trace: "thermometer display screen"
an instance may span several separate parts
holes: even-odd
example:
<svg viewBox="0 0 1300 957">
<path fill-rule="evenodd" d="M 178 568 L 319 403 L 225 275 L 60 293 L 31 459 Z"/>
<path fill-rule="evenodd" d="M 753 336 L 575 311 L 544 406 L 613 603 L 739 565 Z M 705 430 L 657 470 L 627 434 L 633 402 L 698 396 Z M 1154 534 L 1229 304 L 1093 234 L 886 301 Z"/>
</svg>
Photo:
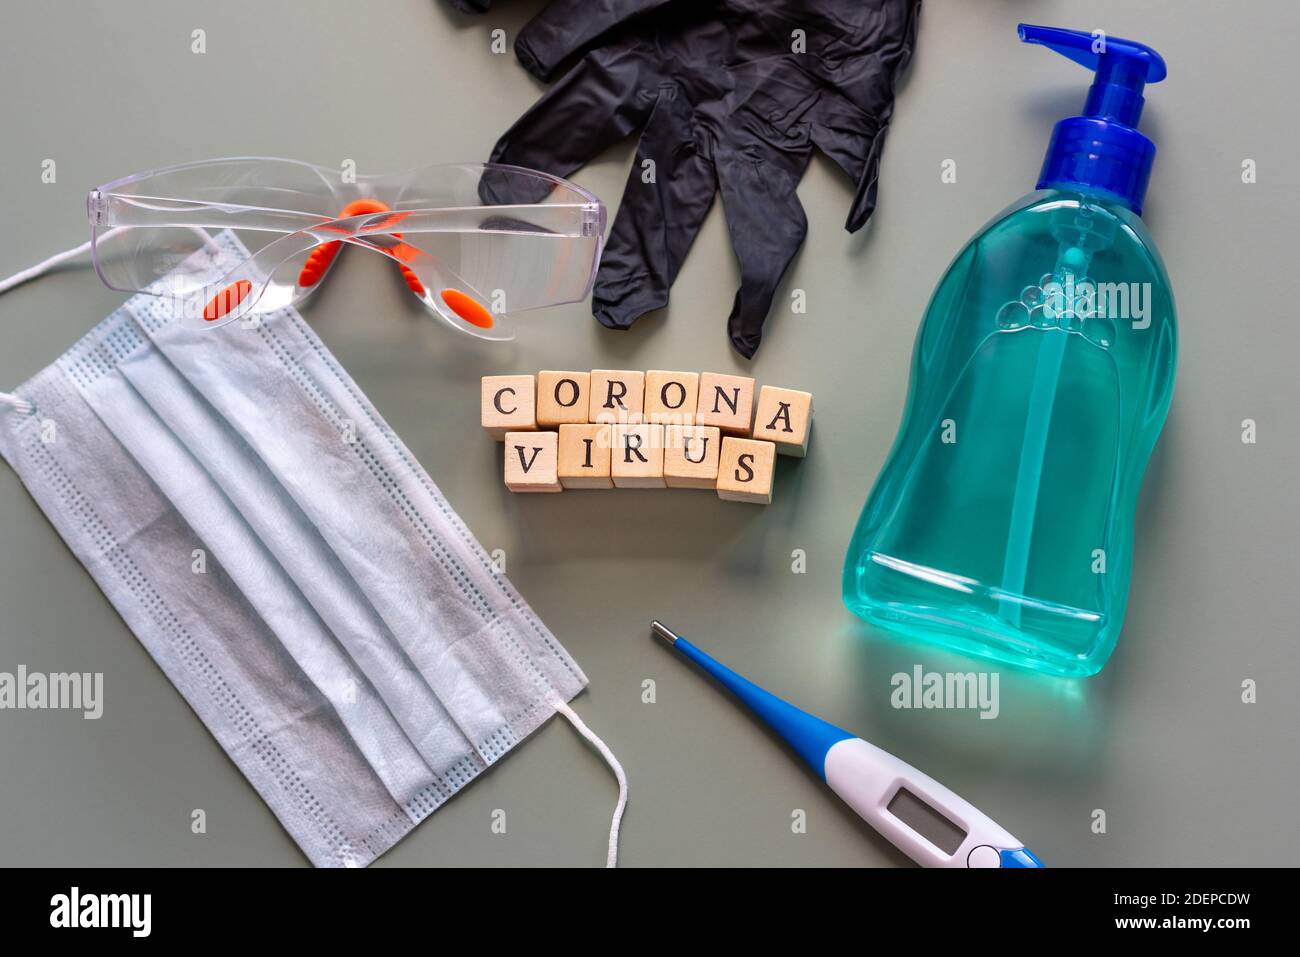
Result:
<svg viewBox="0 0 1300 957">
<path fill-rule="evenodd" d="M 945 853 L 952 856 L 966 838 L 966 832 L 923 800 L 905 788 L 900 787 L 887 806 L 887 811 Z"/>
</svg>

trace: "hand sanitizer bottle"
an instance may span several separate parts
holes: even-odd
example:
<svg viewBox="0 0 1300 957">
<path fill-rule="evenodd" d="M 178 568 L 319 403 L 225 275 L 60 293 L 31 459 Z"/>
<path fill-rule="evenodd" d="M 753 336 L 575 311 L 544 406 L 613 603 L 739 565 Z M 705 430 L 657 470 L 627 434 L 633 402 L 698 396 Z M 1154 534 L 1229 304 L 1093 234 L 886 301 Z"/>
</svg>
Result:
<svg viewBox="0 0 1300 957">
<path fill-rule="evenodd" d="M 1128 597 L 1135 506 L 1141 479 L 1171 402 L 1176 360 L 1175 305 L 1165 269 L 1140 216 L 1156 147 L 1137 128 L 1145 86 L 1167 76 L 1162 57 L 1143 44 L 1104 35 L 1021 24 L 1020 39 L 1048 47 L 1096 73 L 1082 115 L 1063 119 L 1055 127 L 1036 190 L 1003 211 L 966 244 L 939 283 L 918 332 L 901 430 L 862 512 L 846 557 L 843 597 L 850 610 L 882 628 L 958 650 L 1058 675 L 1085 676 L 1100 671 L 1116 644 Z"/>
</svg>

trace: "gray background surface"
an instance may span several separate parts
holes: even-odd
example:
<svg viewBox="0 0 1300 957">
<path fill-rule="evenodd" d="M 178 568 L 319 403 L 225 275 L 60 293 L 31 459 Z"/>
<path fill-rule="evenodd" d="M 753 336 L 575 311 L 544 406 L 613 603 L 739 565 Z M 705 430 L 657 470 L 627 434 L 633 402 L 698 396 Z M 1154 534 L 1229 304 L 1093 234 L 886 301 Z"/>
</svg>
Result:
<svg viewBox="0 0 1300 957">
<path fill-rule="evenodd" d="M 583 304 L 535 314 L 515 345 L 477 348 L 425 318 L 381 259 L 348 254 L 304 312 L 489 549 L 504 548 L 511 578 L 589 674 L 591 686 L 574 705 L 624 762 L 632 782 L 621 857 L 626 865 L 896 865 L 906 863 L 732 702 L 646 635 L 658 616 L 756 680 L 925 769 L 1007 826 L 1053 865 L 1300 864 L 1296 610 L 1297 428 L 1295 226 L 1300 209 L 1294 48 L 1300 13 L 1294 3 L 925 1 L 916 58 L 899 95 L 874 222 L 856 237 L 842 231 L 852 184 L 818 157 L 799 190 L 811 231 L 778 299 L 756 362 L 738 360 L 723 333 L 738 275 L 716 203 L 665 309 L 622 335 L 599 328 Z M 889 706 L 890 675 L 912 667 L 969 670 L 971 662 L 876 636 L 841 606 L 840 567 L 852 526 L 898 427 L 914 330 L 936 281 L 959 246 L 1002 206 L 1032 188 L 1052 123 L 1080 105 L 1088 74 L 1045 50 L 1016 41 L 1017 19 L 1127 35 L 1153 44 L 1170 63 L 1170 80 L 1149 90 L 1143 126 L 1160 146 L 1146 216 L 1170 270 L 1180 309 L 1182 347 L 1175 404 L 1142 490 L 1132 597 L 1120 646 L 1100 677 L 1072 682 L 1001 670 L 1001 716 L 989 722 L 971 711 L 896 711 Z M 539 3 L 503 3 L 484 19 L 462 17 L 433 1 L 8 3 L 0 16 L 1 276 L 85 239 L 85 189 L 152 166 L 233 154 L 276 155 L 378 171 L 486 158 L 493 141 L 542 91 L 512 57 L 489 54 L 489 30 L 516 32 Z M 106 712 L 97 723 L 68 712 L 0 712 L 0 864 L 300 865 L 306 860 L 137 642 L 7 468 L 0 471 L 0 669 L 104 671 Z M 477 428 L 478 377 L 491 373 L 592 367 L 716 370 L 815 393 L 818 418 L 808 459 L 780 462 L 774 504 L 764 510 L 693 492 L 628 492 L 511 497 L 499 480 L 501 450 Z M 379 865 L 588 865 L 600 862 L 615 785 L 596 755 L 555 720 L 403 840 Z M 11 388 L 42 367 L 122 300 L 76 267 L 0 296 L 0 388 Z M 631 160 L 629 140 L 574 177 L 616 207 Z M 808 315 L 787 313 L 792 288 L 807 290 Z M 1240 703 L 1242 679 L 1259 680 L 1259 704 Z M 208 834 L 190 834 L 191 809 L 207 810 Z M 1107 810 L 1108 834 L 1090 833 L 1092 809 Z M 1259 444 L 1242 444 L 1240 423 L 1257 419 Z M 940 184 L 942 160 L 957 161 L 957 184 Z M 1258 162 L 1258 184 L 1240 182 L 1244 158 Z M 491 813 L 507 810 L 508 834 L 491 834 Z M 190 53 L 194 28 L 207 30 L 207 54 Z M 794 548 L 807 550 L 807 574 L 790 573 Z M 794 808 L 808 811 L 807 834 L 790 832 Z M 41 184 L 43 159 L 57 160 L 57 183 Z M 643 680 L 657 681 L 657 704 L 640 703 Z"/>
</svg>

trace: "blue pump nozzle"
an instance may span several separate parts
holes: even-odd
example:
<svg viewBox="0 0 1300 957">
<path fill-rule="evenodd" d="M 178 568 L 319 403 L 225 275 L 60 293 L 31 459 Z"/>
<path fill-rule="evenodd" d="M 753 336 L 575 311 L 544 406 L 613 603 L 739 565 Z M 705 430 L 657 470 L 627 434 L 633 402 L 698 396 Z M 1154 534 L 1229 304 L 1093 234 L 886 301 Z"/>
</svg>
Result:
<svg viewBox="0 0 1300 957">
<path fill-rule="evenodd" d="M 1136 129 L 1144 102 L 1142 94 L 1145 84 L 1162 81 L 1167 75 L 1166 64 L 1155 50 L 1138 42 L 1105 35 L 1022 23 L 1017 27 L 1021 41 L 1043 45 L 1095 72 L 1082 115 L 1065 118 L 1055 126 L 1037 186 L 1083 189 L 1111 194 L 1140 214 L 1155 152 L 1155 144 Z"/>
</svg>

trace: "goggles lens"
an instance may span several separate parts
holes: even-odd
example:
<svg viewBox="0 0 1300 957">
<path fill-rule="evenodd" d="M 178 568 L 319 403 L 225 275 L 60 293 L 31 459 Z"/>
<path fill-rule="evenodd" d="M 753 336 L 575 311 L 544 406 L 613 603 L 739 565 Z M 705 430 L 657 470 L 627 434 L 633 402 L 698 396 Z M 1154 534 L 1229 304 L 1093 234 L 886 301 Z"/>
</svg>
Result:
<svg viewBox="0 0 1300 957">
<path fill-rule="evenodd" d="M 125 180 L 91 192 L 92 249 L 96 272 L 109 288 L 170 297 L 188 321 L 212 327 L 241 316 L 272 311 L 299 302 L 315 290 L 347 247 L 366 248 L 394 260 L 394 276 L 429 309 L 460 330 L 483 339 L 513 338 L 512 314 L 583 299 L 590 291 L 603 243 L 604 207 L 590 194 L 562 180 L 529 170 L 488 166 L 437 167 L 393 177 L 358 178 L 354 183 L 331 183 L 323 171 L 287 161 L 260 161 L 259 181 L 253 186 L 251 161 L 235 161 L 243 166 L 243 176 L 217 175 L 213 178 L 243 181 L 199 188 L 192 181 L 201 175 L 189 168 Z M 210 232 L 229 228 L 250 253 L 235 269 L 217 270 L 217 251 Z M 271 186 L 279 163 L 290 166 L 282 191 Z M 262 205 L 277 197 L 295 208 Z M 189 196 L 170 195 L 185 186 Z"/>
</svg>

